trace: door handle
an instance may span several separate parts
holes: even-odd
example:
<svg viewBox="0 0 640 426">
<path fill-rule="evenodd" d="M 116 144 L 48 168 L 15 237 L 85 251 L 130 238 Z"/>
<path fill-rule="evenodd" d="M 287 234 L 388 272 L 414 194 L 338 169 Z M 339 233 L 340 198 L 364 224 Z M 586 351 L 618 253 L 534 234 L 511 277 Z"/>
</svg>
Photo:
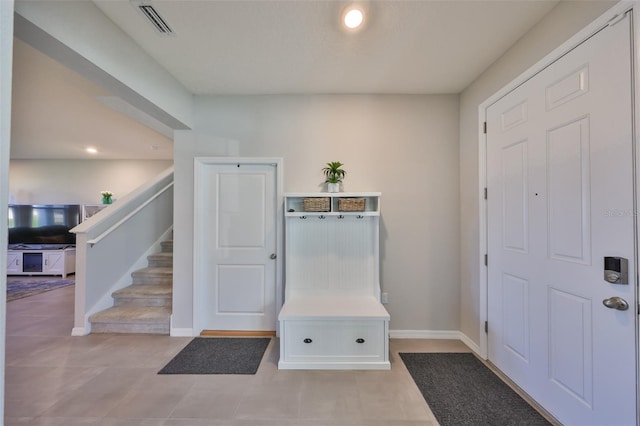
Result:
<svg viewBox="0 0 640 426">
<path fill-rule="evenodd" d="M 623 311 L 627 310 L 629 307 L 628 303 L 623 299 L 619 297 L 610 297 L 612 298 L 604 299 L 603 302 L 604 306 L 608 308 Z"/>
<path fill-rule="evenodd" d="M 278 256 L 274 253 L 273 252 L 270 256 L 270 259 L 275 260 L 277 257 Z"/>
</svg>

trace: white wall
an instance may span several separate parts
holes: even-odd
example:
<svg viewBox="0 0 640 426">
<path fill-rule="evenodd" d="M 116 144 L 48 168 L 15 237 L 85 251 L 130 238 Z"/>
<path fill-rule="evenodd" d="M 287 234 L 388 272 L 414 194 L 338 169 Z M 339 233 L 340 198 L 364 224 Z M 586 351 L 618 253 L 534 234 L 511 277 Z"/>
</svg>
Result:
<svg viewBox="0 0 640 426">
<path fill-rule="evenodd" d="M 608 1 L 563 1 L 556 7 L 467 88 L 460 94 L 460 208 L 461 300 L 460 305 L 461 309 L 460 330 L 479 345 L 480 329 L 479 310 L 482 302 L 479 296 L 479 267 L 483 253 L 479 248 L 479 227 L 478 134 L 478 107 L 485 100 L 591 22 L 601 14 L 617 2 Z"/>
<path fill-rule="evenodd" d="M 114 192 L 116 200 L 153 178 L 172 165 L 172 161 L 157 160 L 11 160 L 9 170 L 9 203 L 22 204 L 101 204 L 101 191 L 108 190 Z"/>
<path fill-rule="evenodd" d="M 234 155 L 253 157 L 282 157 L 284 161 L 284 191 L 319 191 L 322 178 L 321 168 L 327 161 L 342 161 L 347 172 L 344 186 L 347 191 L 382 191 L 381 272 L 383 291 L 390 293 L 387 308 L 391 315 L 391 328 L 395 330 L 459 330 L 459 240 L 458 97 L 454 95 L 435 96 L 376 96 L 321 95 L 311 96 L 196 97 L 194 131 L 176 131 L 174 143 L 175 190 L 174 236 L 174 305 L 173 328 L 190 328 L 192 320 L 191 284 L 192 280 L 193 189 L 193 156 Z"/>
<path fill-rule="evenodd" d="M 13 0 L 0 1 L 0 206 L 6 206 L 8 198 L 8 177 L 10 145 L 11 106 L 13 35 L 13 18 L 14 4 Z M 6 276 L 3 272 L 0 276 L 0 424 L 3 424 L 4 413 L 5 377 L 5 355 L 6 315 Z M 0 229 L 0 270 L 6 271 L 7 252 L 7 227 L 3 225 Z M 0 211 L 0 223 L 7 224 L 7 209 L 3 207 Z"/>
</svg>

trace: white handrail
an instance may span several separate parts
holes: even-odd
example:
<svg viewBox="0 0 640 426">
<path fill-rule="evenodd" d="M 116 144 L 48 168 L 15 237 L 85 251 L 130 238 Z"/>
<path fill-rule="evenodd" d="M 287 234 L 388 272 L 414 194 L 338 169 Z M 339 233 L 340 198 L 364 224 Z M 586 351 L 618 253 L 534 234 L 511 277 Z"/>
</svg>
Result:
<svg viewBox="0 0 640 426">
<path fill-rule="evenodd" d="M 87 240 L 87 244 L 92 247 L 104 238 L 109 234 L 120 226 L 127 221 L 136 214 L 142 209 L 158 197 L 168 189 L 175 183 L 171 182 L 164 187 L 138 207 L 98 236 L 95 239 Z"/>
</svg>

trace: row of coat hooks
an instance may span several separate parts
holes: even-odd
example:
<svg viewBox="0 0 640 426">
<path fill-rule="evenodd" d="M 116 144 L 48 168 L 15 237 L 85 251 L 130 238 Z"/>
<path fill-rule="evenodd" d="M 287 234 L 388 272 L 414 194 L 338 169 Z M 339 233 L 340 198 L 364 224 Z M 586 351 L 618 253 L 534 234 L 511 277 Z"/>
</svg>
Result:
<svg viewBox="0 0 640 426">
<path fill-rule="evenodd" d="M 321 216 L 316 216 L 320 219 L 326 219 L 326 216 L 324 215 L 319 215 Z M 339 219 L 343 219 L 346 217 L 343 215 L 338 215 L 337 218 Z M 362 219 L 365 217 L 362 215 L 357 215 L 356 218 L 358 219 Z M 307 216 L 299 216 L 301 220 L 302 219 L 307 219 Z"/>
</svg>

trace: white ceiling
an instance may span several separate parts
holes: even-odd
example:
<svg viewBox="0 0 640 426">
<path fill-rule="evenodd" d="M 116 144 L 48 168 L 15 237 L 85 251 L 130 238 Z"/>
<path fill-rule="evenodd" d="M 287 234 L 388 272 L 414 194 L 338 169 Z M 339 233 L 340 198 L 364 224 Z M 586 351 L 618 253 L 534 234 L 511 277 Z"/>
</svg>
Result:
<svg viewBox="0 0 640 426">
<path fill-rule="evenodd" d="M 365 28 L 355 33 L 345 33 L 338 20 L 347 2 L 308 0 L 148 0 L 173 28 L 175 36 L 160 36 L 132 3 L 126 0 L 94 0 L 95 5 L 190 91 L 195 94 L 302 94 L 385 93 L 420 94 L 459 93 L 559 2 L 543 0 L 464 1 L 396 0 L 372 0 L 362 4 L 367 12 Z M 88 158 L 114 159 L 172 159 L 171 139 L 104 105 L 119 102 L 103 89 L 16 39 L 14 57 L 11 158 L 16 159 L 61 159 Z M 88 157 L 83 150 L 90 145 L 99 148 L 99 156 Z"/>
<path fill-rule="evenodd" d="M 11 159 L 173 159 L 173 144 L 171 139 L 104 105 L 111 97 L 103 89 L 14 37 L 14 54 L 12 96 Z M 90 146 L 97 148 L 99 152 L 96 156 L 88 155 L 84 149 Z"/>
<path fill-rule="evenodd" d="M 130 1 L 94 0 L 95 4 L 118 26 L 194 94 L 396 93 L 411 94 L 459 93 L 556 5 L 557 1 L 534 0 L 486 1 L 375 0 L 361 3 L 367 12 L 366 25 L 360 32 L 348 33 L 341 28 L 340 17 L 347 3 L 343 1 L 292 0 L 218 1 L 148 0 L 175 31 L 173 36 L 161 36 Z"/>
</svg>

